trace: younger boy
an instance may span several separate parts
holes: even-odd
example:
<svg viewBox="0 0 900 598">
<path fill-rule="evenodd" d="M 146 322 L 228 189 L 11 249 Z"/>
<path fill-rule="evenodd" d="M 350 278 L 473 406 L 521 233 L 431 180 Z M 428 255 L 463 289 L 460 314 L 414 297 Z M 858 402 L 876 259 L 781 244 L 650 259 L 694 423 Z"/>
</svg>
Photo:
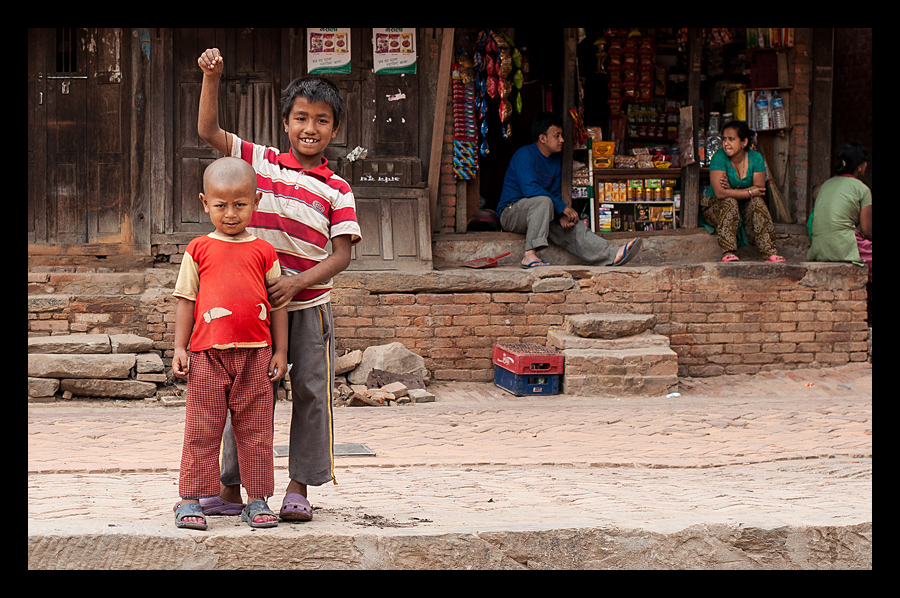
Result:
<svg viewBox="0 0 900 598">
<path fill-rule="evenodd" d="M 280 276 L 280 266 L 274 247 L 245 230 L 261 198 L 253 168 L 237 158 L 222 158 L 212 163 L 205 171 L 200 199 L 216 231 L 191 241 L 186 250 L 173 294 L 179 298 L 176 314 L 175 350 L 172 365 L 175 375 L 188 378 L 184 441 L 179 480 L 180 503 L 175 514 L 176 526 L 194 529 L 208 528 L 198 499 L 219 494 L 219 447 L 227 414 L 230 410 L 242 475 L 241 482 L 247 490 L 249 500 L 240 517 L 252 527 L 274 527 L 279 522 L 265 502 L 274 492 L 272 383 L 283 378 L 287 368 L 287 314 L 283 304 L 273 308 L 267 297 L 266 281 Z M 187 346 L 190 339 L 190 365 Z"/>
<path fill-rule="evenodd" d="M 225 63 L 220 51 L 215 48 L 206 50 L 197 60 L 203 75 L 197 130 L 201 138 L 225 155 L 239 157 L 252 165 L 257 174 L 257 188 L 262 191 L 262 198 L 248 230 L 275 246 L 284 275 L 267 283 L 269 299 L 274 305 L 288 300 L 289 340 L 288 356 L 291 363 L 292 414 L 288 465 L 289 481 L 279 515 L 285 520 L 309 521 L 313 510 L 307 498 L 307 487 L 336 481 L 334 477 L 332 399 L 334 380 L 334 332 L 330 298 L 333 277 L 350 265 L 351 247 L 362 240 L 352 191 L 347 183 L 328 168 L 325 151 L 341 124 L 343 100 L 336 85 L 323 77 L 304 77 L 293 81 L 282 94 L 282 121 L 291 147 L 288 152 L 252 143 L 220 128 L 218 116 L 218 87 Z M 235 463 L 230 432 L 225 427 L 220 504 L 240 503 L 239 470 L 243 473 L 243 465 Z M 331 253 L 325 250 L 330 241 Z"/>
</svg>

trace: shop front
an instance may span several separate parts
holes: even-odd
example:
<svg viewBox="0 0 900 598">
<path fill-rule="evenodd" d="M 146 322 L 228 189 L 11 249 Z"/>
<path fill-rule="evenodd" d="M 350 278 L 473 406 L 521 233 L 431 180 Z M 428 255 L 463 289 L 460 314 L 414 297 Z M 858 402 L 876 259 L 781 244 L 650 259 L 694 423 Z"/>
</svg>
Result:
<svg viewBox="0 0 900 598">
<path fill-rule="evenodd" d="M 435 224 L 437 248 L 453 235 L 490 230 L 482 211 L 496 208 L 510 156 L 529 142 L 529 125 L 536 115 L 546 110 L 562 117 L 564 139 L 562 193 L 592 230 L 613 240 L 638 234 L 655 239 L 698 233 L 699 198 L 709 184 L 709 160 L 720 143 L 722 127 L 731 120 L 745 120 L 756 133 L 755 146 L 764 156 L 767 168 L 767 204 L 778 229 L 784 235 L 799 235 L 812 205 L 810 189 L 830 176 L 832 78 L 811 76 L 832 64 L 834 30 L 779 28 L 573 28 L 552 30 L 537 27 L 506 29 L 457 29 L 451 98 L 451 114 L 445 134 L 453 135 L 453 193 L 444 194 Z"/>
</svg>

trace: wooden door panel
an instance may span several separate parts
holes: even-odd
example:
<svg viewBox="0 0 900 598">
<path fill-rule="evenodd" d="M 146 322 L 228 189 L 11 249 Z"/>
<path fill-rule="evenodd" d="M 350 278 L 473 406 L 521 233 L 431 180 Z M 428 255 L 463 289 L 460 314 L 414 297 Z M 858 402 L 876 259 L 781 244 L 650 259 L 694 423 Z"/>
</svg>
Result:
<svg viewBox="0 0 900 598">
<path fill-rule="evenodd" d="M 357 207 L 357 217 L 364 239 L 354 248 L 349 270 L 388 270 L 429 268 L 431 263 L 430 237 L 422 238 L 422 231 L 426 221 L 428 199 L 427 188 L 391 188 L 358 186 L 353 189 Z"/>
<path fill-rule="evenodd" d="M 175 29 L 173 37 L 174 74 L 174 161 L 172 209 L 173 219 L 171 233 L 183 233 L 187 238 L 212 231 L 212 225 L 200 202 L 199 194 L 202 190 L 202 177 L 206 167 L 222 155 L 199 137 L 196 130 L 203 73 L 197 65 L 197 58 L 206 48 L 219 47 L 225 61 L 225 70 L 220 81 L 218 102 L 220 124 L 225 130 L 235 133 L 244 140 L 278 147 L 281 143 L 280 128 L 280 29 Z"/>
<path fill-rule="evenodd" d="M 104 253 L 104 246 L 135 242 L 131 215 L 134 199 L 131 190 L 131 154 L 128 133 L 131 129 L 131 98 L 121 90 L 131 76 L 131 31 L 118 28 L 47 28 L 29 30 L 28 40 L 29 66 L 29 179 L 34 188 L 29 190 L 29 243 L 49 246 L 38 251 L 53 253 L 54 247 L 65 253 Z M 113 251 L 120 253 L 124 249 L 117 247 Z"/>
</svg>

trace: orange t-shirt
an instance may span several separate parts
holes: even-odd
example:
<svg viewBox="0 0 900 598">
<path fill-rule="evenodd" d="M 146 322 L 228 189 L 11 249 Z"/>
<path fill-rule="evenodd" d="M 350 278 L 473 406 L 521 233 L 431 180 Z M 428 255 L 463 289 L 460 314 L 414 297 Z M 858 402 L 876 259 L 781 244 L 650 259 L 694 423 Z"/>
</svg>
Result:
<svg viewBox="0 0 900 598">
<path fill-rule="evenodd" d="M 237 240 L 214 232 L 206 236 L 193 239 L 187 246 L 173 295 L 194 301 L 194 327 L 190 342 L 190 350 L 266 347 L 272 343 L 269 312 L 273 309 L 268 302 L 265 281 L 280 276 L 281 272 L 276 252 L 272 245 L 252 235 Z"/>
</svg>

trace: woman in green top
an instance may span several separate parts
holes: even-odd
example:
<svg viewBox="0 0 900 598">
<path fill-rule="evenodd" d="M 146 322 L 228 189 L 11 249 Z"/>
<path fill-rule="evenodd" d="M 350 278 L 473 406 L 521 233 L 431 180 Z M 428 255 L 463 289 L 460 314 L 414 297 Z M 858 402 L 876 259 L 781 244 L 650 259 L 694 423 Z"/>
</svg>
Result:
<svg viewBox="0 0 900 598">
<path fill-rule="evenodd" d="M 860 242 L 856 235 L 858 227 L 863 241 L 872 239 L 872 201 L 871 190 L 858 178 L 864 174 L 867 167 L 867 149 L 858 143 L 842 145 L 837 154 L 838 164 L 836 175 L 822 184 L 815 201 L 811 232 L 812 242 L 806 258 L 810 261 L 833 261 L 852 262 L 860 265 L 864 263 L 859 250 Z"/>
<path fill-rule="evenodd" d="M 710 163 L 710 186 L 700 202 L 703 218 L 716 228 L 719 245 L 723 252 L 722 261 L 736 261 L 740 259 L 733 253 L 738 247 L 738 237 L 742 217 L 746 227 L 750 226 L 754 234 L 756 245 L 769 262 L 785 262 L 784 258 L 778 255 L 774 240 L 774 228 L 771 216 L 764 200 L 766 176 L 765 164 L 761 154 L 749 148 L 751 131 L 744 121 L 732 121 L 725 125 L 722 134 L 722 147 L 713 156 Z"/>
<path fill-rule="evenodd" d="M 808 261 L 827 261 L 848 262 L 868 266 L 867 297 L 869 326 L 872 326 L 871 309 L 872 285 L 872 201 L 871 190 L 859 178 L 865 173 L 867 166 L 867 149 L 859 143 L 844 144 L 838 151 L 836 175 L 823 183 L 815 197 L 814 209 L 810 217 L 811 221 L 810 232 L 812 242 L 807 255 Z"/>
</svg>

